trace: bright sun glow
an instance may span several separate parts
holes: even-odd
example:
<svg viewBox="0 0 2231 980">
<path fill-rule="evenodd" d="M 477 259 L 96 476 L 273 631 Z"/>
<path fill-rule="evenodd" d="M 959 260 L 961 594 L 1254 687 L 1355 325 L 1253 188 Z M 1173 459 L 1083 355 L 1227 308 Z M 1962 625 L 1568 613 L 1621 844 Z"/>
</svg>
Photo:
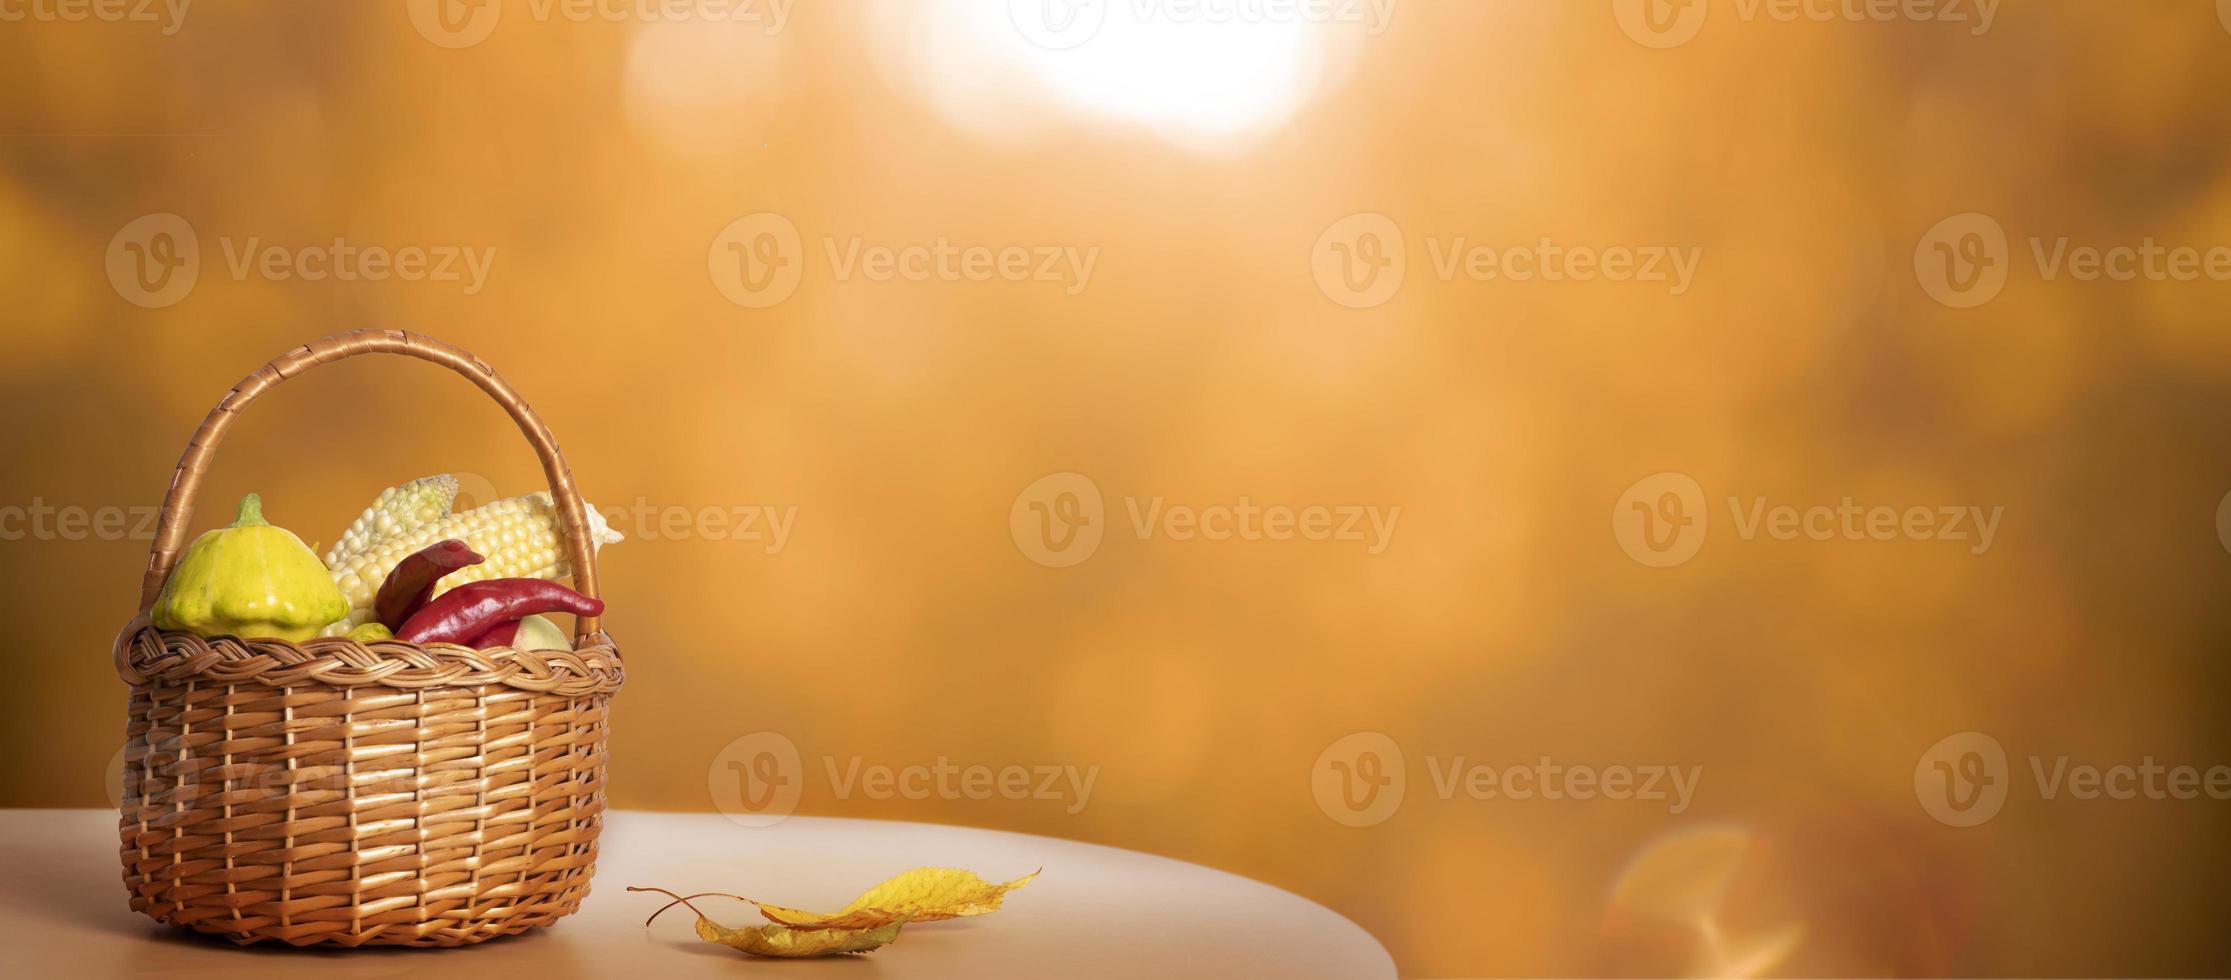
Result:
<svg viewBox="0 0 2231 980">
<path fill-rule="evenodd" d="M 1074 47 L 1056 48 L 1036 43 L 1025 35 L 1029 15 L 1010 8 L 1008 22 L 990 26 L 996 36 L 1013 45 L 1017 40 L 1028 64 L 1059 96 L 1087 108 L 1138 121 L 1214 133 L 1238 130 L 1284 118 L 1314 81 L 1314 27 L 1304 23 L 1185 22 L 1122 2 L 1104 7 L 1097 30 Z M 1082 33 L 1091 23 L 1080 9 L 1069 29 Z M 1059 44 L 1061 35 L 1046 35 Z"/>
<path fill-rule="evenodd" d="M 1184 142 L 1219 143 L 1276 128 L 1318 93 L 1336 45 L 1334 35 L 1358 32 L 1357 25 L 1286 18 L 1215 16 L 1218 5 L 1143 4 L 1121 0 L 941 0 L 911 4 L 892 36 L 913 85 L 923 88 L 947 115 L 974 129 L 1013 130 L 1023 115 L 1086 113 L 1135 123 Z"/>
</svg>

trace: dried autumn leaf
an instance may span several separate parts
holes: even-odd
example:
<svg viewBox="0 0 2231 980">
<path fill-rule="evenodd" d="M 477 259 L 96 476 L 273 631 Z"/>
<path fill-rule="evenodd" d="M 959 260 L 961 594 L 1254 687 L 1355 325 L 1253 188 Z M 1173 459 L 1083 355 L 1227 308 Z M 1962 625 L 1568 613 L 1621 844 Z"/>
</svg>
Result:
<svg viewBox="0 0 2231 980">
<path fill-rule="evenodd" d="M 645 926 L 675 904 L 687 906 L 697 917 L 695 929 L 701 939 L 757 956 L 780 958 L 804 958 L 868 952 L 894 941 L 908 918 L 891 920 L 871 929 L 796 929 L 776 924 L 730 929 L 712 920 L 690 903 L 691 899 L 719 893 L 680 896 L 664 889 L 631 886 L 626 890 L 657 892 L 675 899 L 650 917 Z"/>
<path fill-rule="evenodd" d="M 805 929 L 871 929 L 896 920 L 923 922 L 985 914 L 998 910 L 1005 894 L 1028 884 L 1038 872 L 1001 884 L 986 882 L 970 871 L 941 868 L 919 868 L 901 874 L 868 890 L 838 913 L 824 914 L 753 901 L 764 916 L 778 924 Z"/>
<path fill-rule="evenodd" d="M 697 934 L 703 939 L 758 956 L 785 958 L 801 958 L 869 952 L 895 940 L 908 919 L 900 918 L 871 929 L 795 929 L 778 924 L 730 929 L 700 915 L 696 925 Z"/>
</svg>

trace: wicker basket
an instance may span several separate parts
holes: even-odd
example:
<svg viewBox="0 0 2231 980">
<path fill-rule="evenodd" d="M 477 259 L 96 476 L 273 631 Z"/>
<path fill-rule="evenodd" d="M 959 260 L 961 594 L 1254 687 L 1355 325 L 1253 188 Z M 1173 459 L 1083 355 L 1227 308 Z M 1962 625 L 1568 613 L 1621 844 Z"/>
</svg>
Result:
<svg viewBox="0 0 2231 980">
<path fill-rule="evenodd" d="M 156 919 L 249 944 L 272 939 L 292 944 L 457 946 L 546 925 L 576 910 L 590 885 L 605 799 L 607 706 L 623 679 L 619 653 L 593 617 L 578 620 L 576 652 L 539 652 L 325 638 L 296 643 L 160 631 L 148 614 L 180 550 L 205 466 L 238 412 L 266 390 L 314 366 L 369 353 L 402 354 L 443 365 L 471 380 L 507 410 L 539 455 L 555 501 L 578 591 L 596 596 L 597 578 L 584 507 L 553 437 L 522 399 L 486 365 L 460 349 L 404 332 L 359 331 L 320 340 L 288 353 L 246 377 L 206 418 L 177 466 L 143 583 L 139 616 L 120 633 L 113 652 L 119 675 L 130 685 L 120 830 L 122 866 L 132 908 Z"/>
</svg>

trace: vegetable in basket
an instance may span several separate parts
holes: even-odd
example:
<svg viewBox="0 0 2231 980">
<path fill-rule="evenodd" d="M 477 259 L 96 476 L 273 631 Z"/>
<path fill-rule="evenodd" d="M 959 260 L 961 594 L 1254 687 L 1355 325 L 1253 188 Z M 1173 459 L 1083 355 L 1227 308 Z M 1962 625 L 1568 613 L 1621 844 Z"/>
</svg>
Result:
<svg viewBox="0 0 2231 980">
<path fill-rule="evenodd" d="M 544 927 L 574 912 L 590 882 L 606 804 L 606 702 L 625 681 L 617 651 L 602 633 L 593 648 L 487 678 L 455 656 L 424 655 L 367 623 L 377 585 L 400 559 L 442 539 L 459 538 L 498 565 L 507 559 L 473 534 L 429 532 L 367 576 L 365 594 L 354 604 L 311 548 L 249 519 L 188 551 L 183 516 L 199 496 L 205 467 L 235 421 L 260 394 L 320 366 L 366 355 L 401 355 L 452 370 L 492 397 L 517 423 L 557 488 L 570 488 L 570 475 L 552 436 L 509 383 L 472 354 L 416 333 L 363 329 L 294 346 L 240 381 L 194 432 L 165 499 L 135 623 L 109 650 L 132 695 L 125 703 L 124 786 L 137 788 L 119 805 L 122 883 L 131 909 L 162 923 L 249 944 L 455 947 Z M 248 777 L 279 768 L 308 775 L 335 755 L 310 744 L 335 733 L 340 756 L 375 760 L 392 783 L 434 788 L 518 818 L 503 840 L 526 859 L 503 861 L 443 834 L 395 833 L 396 794 L 359 790 L 362 781 L 261 807 Z M 344 548 L 368 547 L 455 519 L 446 501 L 376 515 Z M 229 638 L 210 644 L 154 625 L 159 599 L 163 625 L 334 636 L 288 648 L 279 640 L 257 643 L 256 656 L 243 659 Z M 282 624 L 243 627 L 222 595 L 250 591 L 242 582 L 297 600 Z M 565 712 L 565 726 L 498 724 L 530 701 L 538 711 Z M 594 578 L 586 525 L 564 551 L 584 581 Z M 519 765 L 564 793 L 519 792 Z M 220 583 L 204 564 L 216 564 L 238 582 Z M 162 778 L 173 771 L 200 776 L 184 785 Z M 365 618 L 335 622 L 355 605 Z M 279 616 L 258 607 L 254 623 Z M 561 851 L 560 860 L 520 862 Z"/>
<path fill-rule="evenodd" d="M 484 563 L 451 573 L 437 587 L 437 592 L 469 582 L 502 578 L 561 579 L 573 576 L 551 493 L 543 491 L 497 501 L 390 535 L 332 566 L 331 576 L 347 600 L 350 626 L 373 620 L 376 593 L 391 571 L 408 557 L 443 539 L 458 539 L 487 559 Z M 587 507 L 591 549 L 622 540 L 594 507 Z"/>
<path fill-rule="evenodd" d="M 316 635 L 321 627 L 347 614 L 350 605 L 313 550 L 294 534 L 263 520 L 258 494 L 243 496 L 233 526 L 205 532 L 187 547 L 164 582 L 152 611 L 153 624 L 163 630 L 181 630 L 207 637 L 223 635 L 301 641 Z"/>
<path fill-rule="evenodd" d="M 520 619 L 502 623 L 483 633 L 468 644 L 476 649 L 489 649 L 503 647 L 525 651 L 558 650 L 569 651 L 573 649 L 571 636 L 544 615 L 530 615 Z"/>
<path fill-rule="evenodd" d="M 362 643 L 368 643 L 394 639 L 394 633 L 382 623 L 372 622 L 357 627 L 347 632 L 345 636 L 349 639 Z"/>
<path fill-rule="evenodd" d="M 390 572 L 376 594 L 374 605 L 374 621 L 390 629 L 397 629 L 430 600 L 439 580 L 451 572 L 483 562 L 484 558 L 459 539 L 445 539 L 407 557 Z"/>
<path fill-rule="evenodd" d="M 450 474 L 437 474 L 383 490 L 375 500 L 339 538 L 334 548 L 324 556 L 328 568 L 338 567 L 342 562 L 364 551 L 380 540 L 433 523 L 449 515 L 460 483 Z"/>
<path fill-rule="evenodd" d="M 466 644 L 499 625 L 534 614 L 568 611 L 578 616 L 601 616 L 605 604 L 557 583 L 536 579 L 500 579 L 462 584 L 442 594 L 412 616 L 396 634 L 401 641 L 417 644 L 445 643 Z"/>
</svg>

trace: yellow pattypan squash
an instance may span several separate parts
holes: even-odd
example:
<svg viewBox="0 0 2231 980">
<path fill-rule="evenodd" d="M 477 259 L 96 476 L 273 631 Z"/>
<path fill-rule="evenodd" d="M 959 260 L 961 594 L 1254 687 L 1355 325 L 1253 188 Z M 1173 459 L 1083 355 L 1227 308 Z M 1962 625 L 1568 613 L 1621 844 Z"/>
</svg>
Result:
<svg viewBox="0 0 2231 980">
<path fill-rule="evenodd" d="M 262 519 L 259 496 L 250 493 L 242 499 L 234 525 L 204 533 L 187 547 L 166 580 L 153 610 L 153 623 L 163 630 L 184 630 L 203 636 L 227 635 L 248 638 L 273 638 L 297 642 L 314 637 L 322 627 L 346 616 L 350 606 L 319 557 L 294 534 Z"/>
<path fill-rule="evenodd" d="M 365 623 L 350 630 L 345 634 L 347 638 L 362 643 L 369 643 L 394 639 L 394 633 L 382 623 L 374 621 Z"/>
</svg>

